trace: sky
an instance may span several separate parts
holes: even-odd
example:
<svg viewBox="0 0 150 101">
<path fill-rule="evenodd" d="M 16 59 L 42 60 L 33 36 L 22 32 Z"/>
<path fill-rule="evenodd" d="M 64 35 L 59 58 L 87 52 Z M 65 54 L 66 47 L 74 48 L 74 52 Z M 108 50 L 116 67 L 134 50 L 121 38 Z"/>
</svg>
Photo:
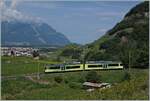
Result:
<svg viewBox="0 0 150 101">
<path fill-rule="evenodd" d="M 98 39 L 103 35 L 109 30 L 114 27 L 115 23 L 116 24 L 123 19 L 124 15 L 133 7 L 139 3 L 141 2 L 139 1 L 53 1 L 43 0 L 45 1 L 39 0 L 13 0 L 13 2 L 6 2 L 6 6 L 12 9 L 14 9 L 18 12 L 22 12 L 20 13 L 25 16 L 29 16 L 36 19 L 37 18 L 47 23 L 53 28 L 57 31 L 62 33 L 63 34 L 72 42 L 80 44 L 86 44 Z"/>
</svg>

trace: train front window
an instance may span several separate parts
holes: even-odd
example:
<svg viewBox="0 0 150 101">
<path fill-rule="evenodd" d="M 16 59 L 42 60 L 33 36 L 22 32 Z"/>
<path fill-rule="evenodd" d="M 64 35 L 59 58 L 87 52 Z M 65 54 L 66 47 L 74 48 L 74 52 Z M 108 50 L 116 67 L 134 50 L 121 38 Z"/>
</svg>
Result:
<svg viewBox="0 0 150 101">
<path fill-rule="evenodd" d="M 73 69 L 80 68 L 80 66 L 66 66 L 66 69 Z"/>
<path fill-rule="evenodd" d="M 89 68 L 101 67 L 103 66 L 101 65 L 88 65 Z"/>
</svg>

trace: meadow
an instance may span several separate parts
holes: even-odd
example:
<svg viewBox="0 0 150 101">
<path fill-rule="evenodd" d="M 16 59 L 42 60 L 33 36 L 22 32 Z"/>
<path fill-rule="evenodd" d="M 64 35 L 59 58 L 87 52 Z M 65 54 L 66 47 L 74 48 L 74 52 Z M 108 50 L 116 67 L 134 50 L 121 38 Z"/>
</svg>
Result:
<svg viewBox="0 0 150 101">
<path fill-rule="evenodd" d="M 33 58 L 19 57 L 2 57 L 2 67 L 1 69 L 2 77 L 1 89 L 1 93 L 2 99 L 7 99 L 34 100 L 61 100 L 59 99 L 66 100 L 98 100 L 102 99 L 109 100 L 113 99 L 116 100 L 148 100 L 149 98 L 149 91 L 148 93 L 149 85 L 148 83 L 149 75 L 148 69 L 131 69 L 130 72 L 130 79 L 125 79 L 125 75 L 128 70 L 110 70 L 96 71 L 96 72 L 99 76 L 101 82 L 107 82 L 112 84 L 112 87 L 101 90 L 96 90 L 92 92 L 88 92 L 84 89 L 82 85 L 85 80 L 85 78 L 89 71 L 72 72 L 56 73 L 45 74 L 41 75 L 40 80 L 44 82 L 44 81 L 49 83 L 47 84 L 43 84 L 36 82 L 33 81 L 25 76 L 24 75 L 35 73 L 37 73 L 37 70 L 38 62 L 32 59 Z M 58 63 L 56 62 L 55 62 L 40 60 L 39 71 L 44 74 L 44 64 L 49 63 Z M 15 76 L 15 78 L 4 78 L 8 76 Z M 36 76 L 31 78 L 37 80 Z"/>
<path fill-rule="evenodd" d="M 38 71 L 38 65 L 39 67 L 39 72 L 42 72 L 43 74 L 44 70 L 44 66 L 45 64 L 49 64 L 53 63 L 55 64 L 59 62 L 50 61 L 46 60 L 48 61 L 40 60 L 34 60 L 33 58 L 29 57 L 8 57 L 4 56 L 6 57 L 1 57 L 2 63 L 1 61 L 2 71 L 1 69 L 2 73 L 1 71 L 2 76 L 17 76 L 25 74 L 37 73 Z"/>
</svg>

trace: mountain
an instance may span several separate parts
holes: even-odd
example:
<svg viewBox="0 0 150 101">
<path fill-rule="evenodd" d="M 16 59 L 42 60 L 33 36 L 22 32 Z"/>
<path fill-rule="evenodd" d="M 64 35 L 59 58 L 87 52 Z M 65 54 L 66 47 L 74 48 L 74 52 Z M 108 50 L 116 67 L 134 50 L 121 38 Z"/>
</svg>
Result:
<svg viewBox="0 0 150 101">
<path fill-rule="evenodd" d="M 88 59 L 91 60 L 115 60 L 122 61 L 125 66 L 128 67 L 130 62 L 131 67 L 148 67 L 149 63 L 149 2 L 147 1 L 145 1 L 141 3 L 132 8 L 125 16 L 122 21 L 121 21 L 118 23 L 103 36 L 97 40 L 92 43 L 87 45 L 89 49 L 91 54 L 89 54 Z"/>
<path fill-rule="evenodd" d="M 58 32 L 50 26 L 47 24 L 43 22 L 26 21 L 28 22 L 21 21 L 17 19 L 12 19 L 8 21 L 6 20 L 1 22 L 1 29 L 2 37 L 1 35 L 2 45 L 7 46 L 7 45 L 10 46 L 14 45 L 17 46 L 19 45 L 24 46 L 35 46 L 41 45 L 39 46 L 50 45 L 54 45 L 63 46 L 69 44 L 70 42 L 67 38 L 67 37 L 62 34 Z"/>
</svg>

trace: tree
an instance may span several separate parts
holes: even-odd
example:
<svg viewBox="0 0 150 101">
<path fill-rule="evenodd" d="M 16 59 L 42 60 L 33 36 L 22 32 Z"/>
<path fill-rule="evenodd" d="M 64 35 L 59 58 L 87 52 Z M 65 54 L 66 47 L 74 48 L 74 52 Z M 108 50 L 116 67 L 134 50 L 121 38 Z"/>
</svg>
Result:
<svg viewBox="0 0 150 101">
<path fill-rule="evenodd" d="M 39 56 L 39 52 L 34 50 L 32 53 L 33 58 L 38 57 Z"/>
<path fill-rule="evenodd" d="M 73 59 L 79 59 L 80 55 L 82 51 L 79 45 L 73 44 L 71 44 L 65 47 L 61 50 L 60 55 L 61 56 Z"/>
<path fill-rule="evenodd" d="M 94 71 L 89 71 L 86 76 L 85 79 L 86 77 L 86 81 L 91 82 L 99 82 L 100 80 L 100 75 L 96 74 L 98 73 Z"/>
<path fill-rule="evenodd" d="M 131 69 L 133 65 L 134 66 L 136 63 L 136 61 L 139 56 L 137 53 L 137 45 L 136 41 L 131 39 L 131 37 L 129 40 L 129 37 L 127 42 L 122 44 L 120 48 L 120 58 L 123 63 L 125 66 L 126 67 L 128 67 L 130 71 L 130 67 Z"/>
<path fill-rule="evenodd" d="M 11 51 L 11 56 L 14 56 L 15 54 L 15 53 L 12 49 Z"/>
<path fill-rule="evenodd" d="M 54 78 L 55 82 L 60 83 L 64 80 L 63 79 L 61 76 L 57 76 L 55 77 Z"/>
</svg>

